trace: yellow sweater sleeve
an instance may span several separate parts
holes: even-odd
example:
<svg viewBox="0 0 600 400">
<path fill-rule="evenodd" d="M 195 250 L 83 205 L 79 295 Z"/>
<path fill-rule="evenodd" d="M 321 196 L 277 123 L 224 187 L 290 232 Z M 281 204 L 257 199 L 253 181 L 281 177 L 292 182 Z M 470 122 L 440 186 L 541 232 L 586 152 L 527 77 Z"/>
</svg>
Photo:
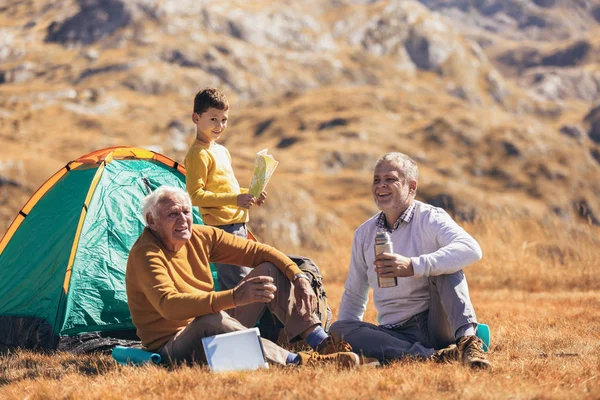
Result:
<svg viewBox="0 0 600 400">
<path fill-rule="evenodd" d="M 232 205 L 237 205 L 237 198 L 238 194 L 227 192 L 216 192 L 206 190 L 206 184 L 211 178 L 212 174 L 217 172 L 212 159 L 207 149 L 202 149 L 198 151 L 190 151 L 185 158 L 186 176 L 186 189 L 192 200 L 192 205 L 200 207 L 214 207 Z"/>
</svg>

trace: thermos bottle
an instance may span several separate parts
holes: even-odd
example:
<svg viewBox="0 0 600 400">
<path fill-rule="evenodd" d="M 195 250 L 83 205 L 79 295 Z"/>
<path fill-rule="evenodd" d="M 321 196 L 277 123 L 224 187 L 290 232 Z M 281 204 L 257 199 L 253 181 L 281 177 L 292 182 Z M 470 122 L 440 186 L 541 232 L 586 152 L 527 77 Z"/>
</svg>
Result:
<svg viewBox="0 0 600 400">
<path fill-rule="evenodd" d="M 393 244 L 391 240 L 390 235 L 384 230 L 378 230 L 378 231 L 375 237 L 375 256 L 376 256 L 382 253 L 393 253 Z M 393 287 L 397 286 L 397 277 L 381 277 L 378 273 L 378 284 L 380 288 L 386 288 Z"/>
</svg>

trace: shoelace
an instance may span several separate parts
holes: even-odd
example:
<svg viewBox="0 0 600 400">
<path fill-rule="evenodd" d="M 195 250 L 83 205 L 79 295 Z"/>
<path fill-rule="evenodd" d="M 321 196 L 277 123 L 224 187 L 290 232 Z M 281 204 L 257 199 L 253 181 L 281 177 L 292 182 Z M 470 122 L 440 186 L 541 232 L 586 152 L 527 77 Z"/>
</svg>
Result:
<svg viewBox="0 0 600 400">
<path fill-rule="evenodd" d="M 340 342 L 335 343 L 335 346 L 336 352 L 352 352 L 353 350 L 350 344 L 344 341 L 340 341 Z"/>
<path fill-rule="evenodd" d="M 485 356 L 483 351 L 481 347 L 482 344 L 480 339 L 476 339 L 478 340 L 472 340 L 469 344 L 466 350 L 466 353 L 469 358 L 484 358 Z"/>
<path fill-rule="evenodd" d="M 308 364 L 310 365 L 314 365 L 319 363 L 323 358 L 323 356 L 318 353 L 314 351 L 313 350 L 310 354 L 310 359 L 308 360 Z"/>
<path fill-rule="evenodd" d="M 450 347 L 442 349 L 435 353 L 433 359 L 439 362 L 444 362 L 455 361 L 458 357 L 458 351 L 456 346 L 452 346 L 454 347 Z"/>
</svg>

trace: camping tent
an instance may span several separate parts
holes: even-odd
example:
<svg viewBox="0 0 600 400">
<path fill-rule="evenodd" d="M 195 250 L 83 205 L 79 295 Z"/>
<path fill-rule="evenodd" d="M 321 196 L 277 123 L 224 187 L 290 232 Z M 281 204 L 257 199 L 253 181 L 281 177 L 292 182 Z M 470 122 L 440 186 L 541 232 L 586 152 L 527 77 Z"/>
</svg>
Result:
<svg viewBox="0 0 600 400">
<path fill-rule="evenodd" d="M 93 332 L 100 332 L 114 337 L 134 331 L 126 299 L 125 280 L 125 268 L 129 250 L 141 233 L 145 225 L 141 215 L 142 200 L 149 192 L 162 185 L 185 187 L 185 169 L 173 160 L 152 151 L 133 147 L 114 147 L 93 152 L 70 162 L 42 185 L 21 210 L 0 242 L 0 345 L 50 349 L 60 348 L 61 337 L 68 337 Z M 199 214 L 194 210 L 194 223 L 202 223 Z"/>
</svg>

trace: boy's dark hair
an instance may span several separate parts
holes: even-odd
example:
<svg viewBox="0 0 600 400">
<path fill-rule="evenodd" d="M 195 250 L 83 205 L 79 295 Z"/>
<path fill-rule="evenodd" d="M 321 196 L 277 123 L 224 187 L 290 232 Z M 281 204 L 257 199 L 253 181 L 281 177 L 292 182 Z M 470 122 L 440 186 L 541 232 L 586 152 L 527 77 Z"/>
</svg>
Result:
<svg viewBox="0 0 600 400">
<path fill-rule="evenodd" d="M 214 108 L 225 111 L 229 109 L 228 101 L 225 95 L 216 88 L 204 88 L 195 95 L 194 101 L 194 105 L 193 112 L 199 114 L 206 112 L 210 108 Z"/>
</svg>

